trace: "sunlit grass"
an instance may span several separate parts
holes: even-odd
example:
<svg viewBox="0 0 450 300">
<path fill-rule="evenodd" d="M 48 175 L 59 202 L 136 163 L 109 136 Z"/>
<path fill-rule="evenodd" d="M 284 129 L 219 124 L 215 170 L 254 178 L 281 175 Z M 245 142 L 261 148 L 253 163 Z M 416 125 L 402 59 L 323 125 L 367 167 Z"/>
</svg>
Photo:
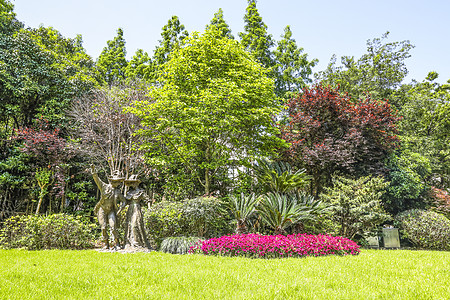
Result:
<svg viewBox="0 0 450 300">
<path fill-rule="evenodd" d="M 99 253 L 95 251 L 42 251 L 0 250 L 0 299 L 187 299 L 450 299 L 450 252 L 424 251 L 387 251 L 365 250 L 358 256 L 334 256 L 263 260 L 242 258 L 216 257 L 197 255 L 174 255 L 156 252 L 144 254 Z"/>
</svg>

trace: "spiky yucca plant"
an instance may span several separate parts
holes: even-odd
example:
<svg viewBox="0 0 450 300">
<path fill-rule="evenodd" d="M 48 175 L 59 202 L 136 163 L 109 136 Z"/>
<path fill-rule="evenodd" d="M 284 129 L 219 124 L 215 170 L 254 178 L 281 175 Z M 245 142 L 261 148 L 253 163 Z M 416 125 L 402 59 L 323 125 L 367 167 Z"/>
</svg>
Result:
<svg viewBox="0 0 450 300">
<path fill-rule="evenodd" d="M 254 169 L 259 183 L 262 187 L 264 192 L 283 193 L 289 193 L 298 191 L 304 188 L 308 185 L 310 178 L 303 169 L 293 172 L 293 171 L 289 163 L 278 161 L 270 161 L 266 159 L 257 159 L 257 164 L 254 165 Z"/>
</svg>

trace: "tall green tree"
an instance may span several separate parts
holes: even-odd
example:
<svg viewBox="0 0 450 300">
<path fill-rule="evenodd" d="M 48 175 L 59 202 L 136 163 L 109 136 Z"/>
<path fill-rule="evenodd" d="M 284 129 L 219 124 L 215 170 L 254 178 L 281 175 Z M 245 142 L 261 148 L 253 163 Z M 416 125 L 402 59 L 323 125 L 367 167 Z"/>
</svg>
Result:
<svg viewBox="0 0 450 300">
<path fill-rule="evenodd" d="M 30 28 L 25 29 L 22 23 L 17 20 L 13 11 L 13 7 L 9 1 L 0 1 L 0 154 L 0 194 L 4 196 L 0 201 L 0 218 L 11 215 L 18 211 L 28 210 L 34 179 L 33 168 L 40 158 L 59 165 L 60 170 L 65 169 L 64 163 L 60 163 L 45 153 L 39 157 L 23 152 L 24 145 L 22 139 L 16 139 L 20 133 L 28 132 L 30 137 L 34 140 L 30 145 L 33 151 L 38 151 L 41 145 L 41 140 L 54 136 L 58 136 L 57 128 L 66 129 L 68 124 L 65 112 L 75 96 L 88 90 L 92 82 L 92 59 L 87 55 L 82 47 L 81 36 L 73 39 L 63 37 L 56 29 L 41 27 L 36 29 Z M 47 120 L 48 130 L 43 134 L 36 134 L 32 127 L 36 124 L 36 119 Z M 51 143 L 48 148 L 64 156 L 67 152 L 62 150 Z M 55 172 L 56 182 L 60 182 L 58 178 L 61 173 Z M 48 163 L 41 166 L 48 167 Z M 61 129 L 61 133 L 67 132 Z"/>
<path fill-rule="evenodd" d="M 306 85 L 312 82 L 311 76 L 313 67 L 317 64 L 318 60 L 314 59 L 308 62 L 308 55 L 305 53 L 303 48 L 297 46 L 295 39 L 292 38 L 292 33 L 290 26 L 286 26 L 281 40 L 277 43 L 277 47 L 274 53 L 276 63 L 275 68 L 276 78 L 275 83 L 277 96 L 285 98 L 288 98 L 302 89 L 306 87 Z"/>
<path fill-rule="evenodd" d="M 125 70 L 125 74 L 126 78 L 134 80 L 136 79 L 143 80 L 151 80 L 152 73 L 153 69 L 153 63 L 147 52 L 145 52 L 141 49 L 138 49 L 135 54 L 131 59 L 128 64 Z"/>
<path fill-rule="evenodd" d="M 14 6 L 10 1 L 6 0 L 0 0 L 0 30 L 1 34 L 11 34 L 16 31 L 23 27 L 23 24 L 16 19 L 16 15 L 13 10 L 14 10 Z"/>
<path fill-rule="evenodd" d="M 41 26 L 35 29 L 30 29 L 34 39 L 38 45 L 42 47 L 44 50 L 51 51 L 57 62 L 56 65 L 59 69 L 64 70 L 66 77 L 75 85 L 74 88 L 78 93 L 83 93 L 92 88 L 95 83 L 94 62 L 83 47 L 82 35 L 78 35 L 74 38 L 66 38 L 54 28 Z"/>
<path fill-rule="evenodd" d="M 112 40 L 107 40 L 107 46 L 104 48 L 99 57 L 96 64 L 98 72 L 98 79 L 101 84 L 106 83 L 110 87 L 115 83 L 119 82 L 125 79 L 125 75 L 126 69 L 128 63 L 126 59 L 126 53 L 125 40 L 123 36 L 123 31 L 120 27 L 117 31 L 117 36 Z"/>
<path fill-rule="evenodd" d="M 1 116 L 5 118 L 6 126 L 12 128 L 17 128 L 32 125 L 33 120 L 39 115 L 45 114 L 47 118 L 52 118 L 55 122 L 59 122 L 58 117 L 61 117 L 64 107 L 73 97 L 73 90 L 69 81 L 62 70 L 57 67 L 57 61 L 52 53 L 43 49 L 33 38 L 33 34 L 28 30 L 22 29 L 11 36 L 4 39 L 0 45 L 0 93 L 1 102 L 0 107 L 3 113 Z"/>
<path fill-rule="evenodd" d="M 170 163 L 171 157 L 182 162 L 186 169 L 195 175 L 205 194 L 211 193 L 211 184 L 219 173 L 232 164 L 241 165 L 247 163 L 253 155 L 269 155 L 273 153 L 276 146 L 282 147 L 285 143 L 275 135 L 279 132 L 273 125 L 272 117 L 280 111 L 273 88 L 273 80 L 267 77 L 267 72 L 236 41 L 225 38 L 217 38 L 219 32 L 213 27 L 202 35 L 196 33 L 191 37 L 186 39 L 184 47 L 175 49 L 167 63 L 163 65 L 163 71 L 158 81 L 162 83 L 161 87 L 152 90 L 150 94 L 152 102 L 144 101 L 135 103 L 131 111 L 141 118 L 146 129 L 141 132 L 151 136 L 159 143 L 146 145 L 153 162 L 162 165 Z M 160 143 L 169 150 L 166 154 L 161 153 Z"/>
<path fill-rule="evenodd" d="M 207 26 L 206 25 L 206 30 L 207 30 L 214 26 L 218 30 L 221 37 L 226 37 L 231 39 L 235 39 L 231 32 L 231 30 L 228 25 L 224 19 L 223 12 L 222 8 L 218 8 L 220 9 L 215 13 L 213 18 Z"/>
<path fill-rule="evenodd" d="M 431 183 L 442 188 L 450 188 L 450 85 L 450 80 L 445 84 L 439 84 L 436 80 L 439 75 L 435 72 L 430 72 L 425 80 L 419 83 L 414 83 L 405 95 L 405 99 L 401 106 L 400 114 L 403 118 L 399 126 L 404 147 L 408 151 L 420 154 L 430 161 L 433 175 L 430 179 L 434 179 Z"/>
<path fill-rule="evenodd" d="M 244 19 L 245 24 L 244 27 L 244 32 L 239 33 L 241 43 L 246 50 L 252 53 L 257 60 L 259 62 L 266 68 L 272 68 L 274 64 L 273 54 L 270 49 L 275 45 L 272 35 L 267 33 L 267 25 L 263 21 L 256 7 L 256 0 L 249 0 Z"/>
<path fill-rule="evenodd" d="M 341 91 L 346 92 L 354 99 L 360 98 L 364 93 L 369 92 L 375 99 L 389 99 L 394 91 L 400 87 L 404 78 L 408 75 L 408 71 L 406 67 L 405 60 L 410 57 L 410 51 L 414 46 L 407 40 L 399 42 L 385 42 L 390 32 L 386 32 L 381 38 L 376 38 L 367 41 L 367 53 L 358 59 L 352 56 L 343 56 L 341 59 L 341 66 L 337 66 L 335 55 L 332 59 L 326 70 L 320 73 L 319 78 L 326 84 L 330 84 L 334 86 L 340 86 Z"/>
<path fill-rule="evenodd" d="M 177 16 L 172 16 L 169 20 L 167 24 L 163 27 L 161 35 L 162 39 L 159 40 L 159 44 L 154 51 L 153 60 L 157 66 L 161 66 L 163 64 L 168 61 L 170 53 L 175 49 L 180 46 L 181 42 L 189 35 L 187 30 L 185 30 L 185 26 L 182 24 Z"/>
</svg>

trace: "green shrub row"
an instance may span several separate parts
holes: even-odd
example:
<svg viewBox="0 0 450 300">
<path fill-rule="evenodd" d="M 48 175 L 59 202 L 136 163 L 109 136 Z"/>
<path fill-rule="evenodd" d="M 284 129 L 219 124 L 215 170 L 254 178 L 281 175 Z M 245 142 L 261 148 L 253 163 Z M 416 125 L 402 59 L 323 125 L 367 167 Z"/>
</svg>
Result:
<svg viewBox="0 0 450 300">
<path fill-rule="evenodd" d="M 55 249 L 84 249 L 94 247 L 93 241 L 96 239 L 95 232 L 96 225 L 86 223 L 78 217 L 66 214 L 54 214 L 49 216 L 31 215 L 13 216 L 5 221 L 0 231 L 0 247 L 5 249 L 16 248 L 24 248 L 30 250 Z"/>
<path fill-rule="evenodd" d="M 165 200 L 155 204 L 149 209 L 143 209 L 144 223 L 148 236 L 152 238 L 159 246 L 164 238 L 168 237 L 183 236 L 193 236 L 207 238 L 214 237 L 230 233 L 233 231 L 229 215 L 225 208 L 225 204 L 220 199 L 213 197 L 198 197 L 200 198 L 189 199 L 178 202 L 168 201 Z"/>
</svg>

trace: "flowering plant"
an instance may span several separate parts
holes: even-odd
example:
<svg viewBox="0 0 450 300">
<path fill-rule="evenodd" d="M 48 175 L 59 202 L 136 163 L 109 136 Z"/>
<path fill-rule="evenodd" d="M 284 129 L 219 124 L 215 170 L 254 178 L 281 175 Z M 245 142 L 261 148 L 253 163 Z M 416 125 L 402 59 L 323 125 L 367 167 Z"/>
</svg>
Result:
<svg viewBox="0 0 450 300">
<path fill-rule="evenodd" d="M 211 239 L 201 242 L 199 242 L 190 249 L 190 253 L 198 253 L 208 255 L 237 256 L 242 256 L 252 258 L 271 258 L 294 257 L 313 256 L 336 255 L 356 255 L 360 253 L 359 246 L 354 242 L 346 238 L 326 235 L 295 234 L 286 236 L 280 235 L 274 235 L 268 236 L 256 234 L 236 234 Z"/>
</svg>

